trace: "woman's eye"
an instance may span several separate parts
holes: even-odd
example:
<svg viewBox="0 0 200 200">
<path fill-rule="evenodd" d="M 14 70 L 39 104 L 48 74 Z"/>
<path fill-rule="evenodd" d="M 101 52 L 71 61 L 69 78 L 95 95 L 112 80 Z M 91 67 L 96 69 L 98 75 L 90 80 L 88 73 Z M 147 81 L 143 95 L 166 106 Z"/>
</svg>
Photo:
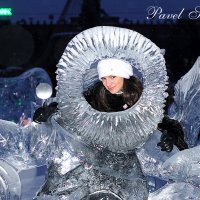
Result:
<svg viewBox="0 0 200 200">
<path fill-rule="evenodd" d="M 112 80 L 113 79 L 117 76 L 111 76 Z"/>
</svg>

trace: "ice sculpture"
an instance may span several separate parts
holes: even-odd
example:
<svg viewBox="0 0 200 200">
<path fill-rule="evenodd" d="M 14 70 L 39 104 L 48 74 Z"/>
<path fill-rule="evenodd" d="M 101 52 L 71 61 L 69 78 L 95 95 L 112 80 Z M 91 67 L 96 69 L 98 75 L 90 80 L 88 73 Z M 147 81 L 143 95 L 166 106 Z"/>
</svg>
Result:
<svg viewBox="0 0 200 200">
<path fill-rule="evenodd" d="M 192 188 L 198 198 L 197 186 L 192 185 L 190 181 L 196 184 L 200 182 L 193 182 L 200 172 L 197 164 L 199 157 L 190 156 L 197 152 L 193 148 L 179 153 L 177 149 L 170 153 L 160 151 L 156 145 L 159 139 L 159 133 L 156 129 L 163 116 L 163 110 L 167 79 L 164 59 L 159 48 L 149 40 L 137 32 L 123 28 L 111 27 L 95 27 L 82 32 L 72 39 L 66 48 L 58 64 L 57 77 L 58 82 L 57 93 L 59 112 L 52 116 L 46 123 L 40 124 L 33 123 L 26 127 L 21 127 L 11 122 L 0 120 L 0 131 L 1 157 L 19 170 L 36 160 L 43 163 L 48 161 L 48 175 L 45 183 L 34 199 L 59 199 L 82 200 L 119 199 L 123 200 L 146 199 L 155 199 L 159 196 L 166 199 L 182 199 L 184 190 L 188 184 L 187 192 L 191 195 Z M 127 110 L 115 113 L 98 112 L 91 107 L 83 96 L 83 91 L 98 80 L 96 69 L 97 62 L 103 58 L 113 57 L 123 59 L 131 63 L 135 73 L 142 82 L 144 87 L 142 95 L 136 104 Z M 145 176 L 149 175 L 168 182 L 164 187 L 149 195 Z M 187 168 L 183 161 L 188 157 L 195 158 L 195 162 L 190 163 L 194 173 L 187 172 Z M 179 169 L 184 168 L 188 178 L 183 184 L 184 178 L 179 178 L 182 174 L 180 169 L 176 175 L 176 168 L 172 166 L 180 166 Z M 172 189 L 171 184 L 179 193 L 174 192 L 170 197 Z M 181 160 L 177 165 L 177 160 Z"/>
<path fill-rule="evenodd" d="M 149 195 L 149 200 L 174 200 L 191 199 L 196 200 L 200 199 L 200 176 L 199 178 L 200 170 L 200 156 L 198 152 L 199 152 L 200 146 L 198 146 L 193 148 L 182 151 L 175 154 L 165 161 L 162 165 L 160 169 L 160 174 L 163 179 L 168 180 L 169 183 L 165 185 L 165 186 L 154 192 Z"/>
<path fill-rule="evenodd" d="M 175 95 L 174 100 L 175 98 L 176 111 L 173 117 L 173 118 L 179 120 L 184 130 L 185 136 L 187 142 L 189 147 L 193 147 L 199 144 L 200 124 L 200 111 L 199 107 L 200 103 L 200 58 L 199 56 L 194 65 L 188 73 L 181 78 L 175 86 Z"/>
<path fill-rule="evenodd" d="M 17 173 L 16 169 L 4 160 L 1 160 L 0 158 L 0 195 L 1 199 L 8 199 L 18 200 L 20 195 L 21 195 L 21 184 L 18 173 Z"/>
<path fill-rule="evenodd" d="M 156 128 L 158 122 L 163 118 L 163 110 L 167 77 L 165 69 L 165 62 L 159 48 L 146 38 L 138 33 L 125 29 L 110 27 L 98 27 L 85 31 L 76 36 L 68 45 L 58 64 L 57 77 L 58 82 L 57 95 L 59 110 L 56 120 L 61 127 L 66 131 L 70 133 L 73 140 L 83 143 L 83 146 L 77 143 L 76 152 L 74 149 L 76 145 L 71 140 L 71 153 L 65 150 L 61 155 L 57 155 L 49 169 L 49 173 L 48 180 L 38 195 L 41 196 L 53 196 L 56 198 L 72 198 L 83 199 L 97 197 L 116 196 L 120 199 L 147 199 L 147 188 L 145 179 L 141 171 L 140 165 L 134 151 L 135 148 L 140 146 L 147 141 L 149 137 Z M 124 111 L 117 114 L 101 112 L 93 109 L 83 96 L 84 89 L 98 81 L 96 69 L 96 65 L 99 60 L 109 57 L 116 57 L 127 61 L 132 64 L 135 72 L 143 83 L 144 87 L 143 93 L 140 99 L 135 106 L 131 107 L 128 111 Z"/>
<path fill-rule="evenodd" d="M 165 61 L 158 47 L 148 39 L 136 32 L 126 29 L 106 27 L 99 27 L 95 29 L 90 29 L 76 36 L 67 46 L 57 66 L 58 68 L 57 72 L 58 86 L 57 96 L 59 103 L 60 117 L 63 124 L 70 128 L 73 128 L 73 134 L 78 136 L 86 143 L 90 145 L 103 147 L 115 152 L 126 152 L 139 146 L 146 141 L 153 131 L 157 128 L 157 123 L 163 118 L 163 112 L 164 100 L 167 94 L 165 92 L 167 79 L 165 67 Z M 118 114 L 114 113 L 104 113 L 93 109 L 84 98 L 82 94 L 84 88 L 98 80 L 95 68 L 98 61 L 106 57 L 111 57 L 123 59 L 129 62 L 133 67 L 134 71 L 142 81 L 144 87 L 142 95 L 136 105 L 131 107 L 128 111 L 123 111 Z M 66 96 L 66 89 L 68 93 Z"/>
<path fill-rule="evenodd" d="M 0 80 L 0 119 L 2 119 L 12 121 L 18 123 L 20 119 L 20 117 L 32 118 L 32 116 L 34 112 L 37 107 L 41 106 L 42 102 L 36 95 L 36 86 L 40 83 L 47 83 L 51 85 L 51 80 L 49 76 L 46 71 L 41 68 L 33 68 L 31 69 L 26 71 L 22 74 L 20 76 L 14 77 L 1 77 Z"/>
</svg>

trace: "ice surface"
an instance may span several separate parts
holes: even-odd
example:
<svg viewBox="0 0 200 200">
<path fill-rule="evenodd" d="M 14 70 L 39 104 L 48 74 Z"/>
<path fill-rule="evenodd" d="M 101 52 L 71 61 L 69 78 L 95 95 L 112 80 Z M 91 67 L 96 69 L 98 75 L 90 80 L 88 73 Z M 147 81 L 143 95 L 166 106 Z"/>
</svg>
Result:
<svg viewBox="0 0 200 200">
<path fill-rule="evenodd" d="M 33 68 L 31 69 L 26 71 L 22 74 L 20 76 L 14 77 L 0 77 L 0 119 L 2 119 L 12 121 L 18 123 L 20 118 L 22 114 L 27 118 L 32 118 L 34 112 L 37 107 L 41 106 L 42 102 L 36 95 L 36 86 L 40 83 L 47 83 L 51 85 L 51 80 L 49 76 L 46 71 L 41 68 Z"/>
</svg>

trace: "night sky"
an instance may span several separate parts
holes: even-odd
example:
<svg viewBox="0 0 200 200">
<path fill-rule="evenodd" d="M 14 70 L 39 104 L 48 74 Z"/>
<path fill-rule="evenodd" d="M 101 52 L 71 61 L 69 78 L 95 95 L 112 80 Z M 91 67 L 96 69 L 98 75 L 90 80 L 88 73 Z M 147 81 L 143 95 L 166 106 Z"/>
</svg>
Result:
<svg viewBox="0 0 200 200">
<path fill-rule="evenodd" d="M 147 8 L 150 6 L 161 6 L 163 13 L 174 14 L 179 13 L 183 8 L 186 10 L 194 10 L 196 6 L 200 5 L 200 1 L 198 0 L 138 0 L 101 0 L 101 8 L 107 13 L 112 16 L 118 16 L 122 19 L 126 18 L 133 21 L 138 20 L 142 21 L 146 20 L 147 14 Z M 60 14 L 67 0 L 15 0 L 17 1 L 9 0 L 0 0 L 0 7 L 9 7 L 13 8 L 13 15 L 11 19 L 13 23 L 23 18 L 24 19 L 29 20 L 29 18 L 33 18 L 33 20 L 38 21 L 48 20 L 48 15 L 53 14 L 55 23 Z M 77 15 L 80 10 L 81 0 L 74 0 L 71 7 L 68 12 L 68 17 L 75 15 Z M 199 6 L 199 10 L 200 12 L 200 7 Z"/>
</svg>

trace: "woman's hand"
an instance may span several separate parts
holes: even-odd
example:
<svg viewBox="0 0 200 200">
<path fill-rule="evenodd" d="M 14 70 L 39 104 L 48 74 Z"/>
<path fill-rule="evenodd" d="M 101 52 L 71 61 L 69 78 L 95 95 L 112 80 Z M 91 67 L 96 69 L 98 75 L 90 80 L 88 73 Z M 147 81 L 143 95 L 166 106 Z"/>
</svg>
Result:
<svg viewBox="0 0 200 200">
<path fill-rule="evenodd" d="M 166 130 L 162 133 L 161 137 L 160 142 L 156 145 L 161 147 L 161 151 L 171 152 L 173 149 L 173 145 L 176 143 L 175 138 L 174 138 L 168 134 Z"/>
<path fill-rule="evenodd" d="M 50 116 L 56 112 L 57 112 L 58 109 L 57 108 L 58 103 L 57 102 L 53 102 L 51 103 L 47 106 L 43 106 L 38 108 L 35 112 L 33 117 L 33 121 L 37 123 L 39 123 L 46 122 Z"/>
</svg>

